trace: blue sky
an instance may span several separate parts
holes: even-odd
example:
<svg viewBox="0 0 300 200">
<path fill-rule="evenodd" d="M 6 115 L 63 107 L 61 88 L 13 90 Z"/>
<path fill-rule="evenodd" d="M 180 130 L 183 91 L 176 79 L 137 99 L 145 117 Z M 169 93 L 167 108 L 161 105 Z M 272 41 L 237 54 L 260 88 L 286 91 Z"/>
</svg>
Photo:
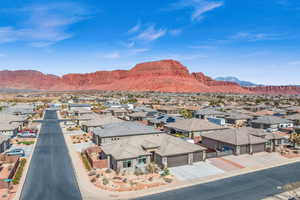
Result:
<svg viewBox="0 0 300 200">
<path fill-rule="evenodd" d="M 164 59 L 173 59 L 181 61 L 192 72 L 203 72 L 211 77 L 224 76 L 236 76 L 241 79 L 263 84 L 300 84 L 299 76 L 300 70 L 300 0 L 150 0 L 121 0 L 74 0 L 70 1 L 24 0 L 1 0 L 0 5 L 0 70 L 33 69 L 48 73 L 60 75 L 67 73 L 83 73 L 101 70 L 124 69 L 129 69 L 137 63 L 141 62 Z"/>
</svg>

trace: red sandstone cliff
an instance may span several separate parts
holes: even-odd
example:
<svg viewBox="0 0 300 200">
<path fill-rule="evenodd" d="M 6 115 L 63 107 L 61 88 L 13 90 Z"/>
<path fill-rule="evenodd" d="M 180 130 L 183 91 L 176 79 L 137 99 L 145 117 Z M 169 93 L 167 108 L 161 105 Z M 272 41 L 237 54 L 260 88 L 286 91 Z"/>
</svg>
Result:
<svg viewBox="0 0 300 200">
<path fill-rule="evenodd" d="M 285 86 L 287 87 L 248 88 L 244 88 L 233 82 L 216 81 L 200 72 L 198 73 L 189 73 L 188 69 L 179 62 L 172 60 L 163 60 L 161 61 L 149 62 L 138 64 L 130 70 L 100 71 L 84 74 L 67 74 L 61 77 L 50 75 L 46 75 L 37 71 L 28 70 L 8 71 L 9 70 L 0 71 L 0 87 L 5 88 L 28 89 L 53 90 L 89 90 L 93 89 L 104 90 L 141 91 L 179 92 L 209 92 L 232 93 L 264 93 L 277 94 L 278 92 L 284 94 L 300 94 L 300 89 L 297 87 Z"/>
</svg>

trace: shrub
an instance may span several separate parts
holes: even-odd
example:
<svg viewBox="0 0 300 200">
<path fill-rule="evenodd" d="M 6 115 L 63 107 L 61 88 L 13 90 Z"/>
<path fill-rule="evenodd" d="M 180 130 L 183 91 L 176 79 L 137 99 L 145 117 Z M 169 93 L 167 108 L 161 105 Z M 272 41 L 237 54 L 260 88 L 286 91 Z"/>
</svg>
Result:
<svg viewBox="0 0 300 200">
<path fill-rule="evenodd" d="M 165 182 L 170 183 L 174 180 L 170 178 L 166 178 L 165 176 L 164 180 Z"/>
<path fill-rule="evenodd" d="M 89 172 L 91 169 L 90 163 L 89 163 L 87 158 L 85 154 L 83 153 L 81 153 L 81 158 L 85 167 Z"/>
<path fill-rule="evenodd" d="M 138 176 L 143 175 L 144 174 L 142 170 L 140 168 L 136 168 L 134 172 L 135 175 Z"/>
<path fill-rule="evenodd" d="M 170 172 L 168 168 L 165 168 L 162 173 L 161 176 L 166 176 L 170 175 Z"/>
<path fill-rule="evenodd" d="M 24 141 L 22 142 L 18 142 L 18 144 L 30 145 L 35 143 L 33 142 L 35 141 Z"/>
<path fill-rule="evenodd" d="M 19 183 L 19 182 L 22 176 L 24 168 L 26 163 L 26 159 L 21 159 L 17 170 L 15 175 L 13 181 L 12 181 L 14 185 L 20 184 Z"/>
<path fill-rule="evenodd" d="M 91 179 L 92 184 L 93 183 L 96 182 L 96 178 L 95 177 Z"/>
<path fill-rule="evenodd" d="M 98 174 L 97 173 L 96 178 L 99 178 L 100 176 L 100 174 Z"/>
<path fill-rule="evenodd" d="M 106 169 L 105 173 L 106 172 L 108 174 L 112 173 L 112 170 L 110 169 Z"/>
<path fill-rule="evenodd" d="M 106 178 L 105 178 L 102 180 L 103 184 L 104 185 L 105 185 L 109 184 L 109 180 Z"/>
<path fill-rule="evenodd" d="M 96 171 L 93 170 L 89 172 L 88 175 L 88 176 L 92 176 L 96 175 Z"/>
</svg>

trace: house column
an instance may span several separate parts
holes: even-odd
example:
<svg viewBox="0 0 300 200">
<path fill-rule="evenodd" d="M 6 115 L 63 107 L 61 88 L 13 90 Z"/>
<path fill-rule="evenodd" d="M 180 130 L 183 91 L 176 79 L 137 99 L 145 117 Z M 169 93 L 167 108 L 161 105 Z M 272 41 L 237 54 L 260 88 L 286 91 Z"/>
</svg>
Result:
<svg viewBox="0 0 300 200">
<path fill-rule="evenodd" d="M 167 157 L 163 157 L 162 160 L 163 168 L 167 168 L 168 167 L 167 162 Z"/>
<path fill-rule="evenodd" d="M 240 155 L 240 146 L 236 146 L 235 150 L 235 154 L 238 155 Z"/>
<path fill-rule="evenodd" d="M 188 156 L 188 164 L 192 165 L 193 163 L 193 153 L 189 153 Z"/>
<path fill-rule="evenodd" d="M 253 152 L 253 148 L 252 144 L 249 144 L 249 153 L 252 154 Z"/>
</svg>

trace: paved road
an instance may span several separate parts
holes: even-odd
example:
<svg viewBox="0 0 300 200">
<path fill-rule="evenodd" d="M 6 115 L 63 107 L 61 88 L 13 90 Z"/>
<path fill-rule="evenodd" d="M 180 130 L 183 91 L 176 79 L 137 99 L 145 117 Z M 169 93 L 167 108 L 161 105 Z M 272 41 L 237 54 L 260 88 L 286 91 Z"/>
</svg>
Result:
<svg viewBox="0 0 300 200">
<path fill-rule="evenodd" d="M 77 200 L 82 199 L 79 190 L 74 173 L 71 162 L 58 120 L 56 111 L 50 110 L 46 111 L 44 121 L 41 128 L 40 136 L 33 155 L 30 166 L 22 192 L 20 200 Z"/>
<path fill-rule="evenodd" d="M 197 185 L 183 189 L 162 193 L 141 198 L 138 198 L 138 200 L 257 200 L 261 199 L 283 192 L 276 187 L 281 186 L 293 182 L 300 181 L 300 163 L 292 164 L 283 166 L 269 169 L 248 174 L 234 177 L 204 184 Z"/>
</svg>

